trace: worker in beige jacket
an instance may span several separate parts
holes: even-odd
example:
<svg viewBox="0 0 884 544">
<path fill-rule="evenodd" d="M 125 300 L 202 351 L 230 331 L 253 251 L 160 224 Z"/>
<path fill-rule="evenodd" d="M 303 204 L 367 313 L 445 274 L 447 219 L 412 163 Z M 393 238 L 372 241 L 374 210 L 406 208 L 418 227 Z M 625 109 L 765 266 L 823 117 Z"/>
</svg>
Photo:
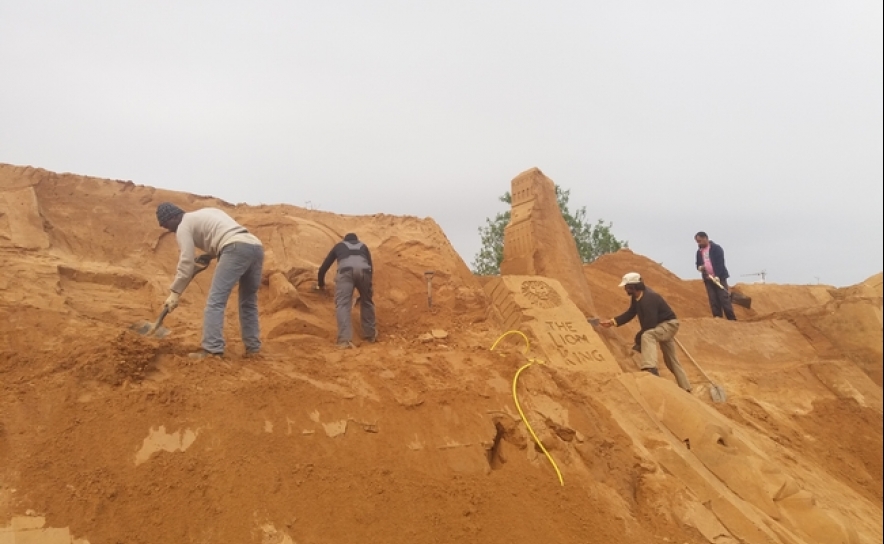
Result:
<svg viewBox="0 0 884 544">
<path fill-rule="evenodd" d="M 218 258 L 218 264 L 213 278 L 204 313 L 202 350 L 188 355 L 193 358 L 201 359 L 210 356 L 223 356 L 225 349 L 223 326 L 225 309 L 233 287 L 238 284 L 239 313 L 242 337 L 247 356 L 257 354 L 261 348 L 257 295 L 261 281 L 264 255 L 261 241 L 222 210 L 215 208 L 205 208 L 190 212 L 186 212 L 174 204 L 163 202 L 157 207 L 156 214 L 160 226 L 176 234 L 179 250 L 179 259 L 176 275 L 164 305 L 170 312 L 178 306 L 180 296 L 187 287 L 199 266 L 207 264 L 213 258 Z M 195 248 L 206 252 L 198 259 L 195 254 Z"/>
</svg>

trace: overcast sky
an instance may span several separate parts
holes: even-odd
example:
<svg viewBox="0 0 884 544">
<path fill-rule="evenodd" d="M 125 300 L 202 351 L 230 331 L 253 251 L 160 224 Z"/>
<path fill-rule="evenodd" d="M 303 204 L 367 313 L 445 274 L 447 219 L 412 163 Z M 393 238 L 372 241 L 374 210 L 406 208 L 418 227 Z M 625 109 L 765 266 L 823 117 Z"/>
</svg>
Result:
<svg viewBox="0 0 884 544">
<path fill-rule="evenodd" d="M 768 282 L 852 285 L 882 270 L 882 2 L 878 1 L 480 1 L 270 1 L 0 0 L 0 162 L 114 179 L 252 204 L 288 203 L 346 214 L 384 213 L 435 218 L 468 265 L 480 247 L 478 228 L 506 206 L 497 200 L 518 173 L 535 166 L 571 193 L 572 211 L 585 205 L 590 218 L 613 222 L 614 235 L 682 277 L 695 279 L 693 234 L 702 229 L 724 247 L 733 282 L 759 280 L 750 274 L 766 271 Z"/>
</svg>

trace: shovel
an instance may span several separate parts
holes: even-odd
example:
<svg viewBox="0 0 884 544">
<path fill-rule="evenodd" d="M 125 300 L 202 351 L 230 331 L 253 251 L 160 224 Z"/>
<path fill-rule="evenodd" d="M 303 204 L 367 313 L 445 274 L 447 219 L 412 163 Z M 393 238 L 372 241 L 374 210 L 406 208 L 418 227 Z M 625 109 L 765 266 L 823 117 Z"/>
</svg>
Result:
<svg viewBox="0 0 884 544">
<path fill-rule="evenodd" d="M 722 387 L 714 383 L 677 338 L 674 338 L 675 341 L 693 363 L 710 385 L 710 395 L 713 402 L 720 403 L 726 402 L 726 392 Z"/>
<path fill-rule="evenodd" d="M 169 313 L 169 309 L 164 305 L 163 309 L 155 322 L 142 321 L 131 326 L 132 330 L 141 335 L 148 336 L 154 336 L 160 338 L 167 336 L 171 331 L 167 328 L 162 326 L 162 322 Z M 202 255 L 196 259 L 197 266 L 192 274 L 191 279 L 206 269 L 213 258 L 207 255 Z"/>
<path fill-rule="evenodd" d="M 167 328 L 161 326 L 162 322 L 169 312 L 169 308 L 164 305 L 163 309 L 158 318 L 155 322 L 148 322 L 144 321 L 133 325 L 132 329 L 137 333 L 144 336 L 154 336 L 160 338 L 167 336 L 171 331 Z"/>
</svg>

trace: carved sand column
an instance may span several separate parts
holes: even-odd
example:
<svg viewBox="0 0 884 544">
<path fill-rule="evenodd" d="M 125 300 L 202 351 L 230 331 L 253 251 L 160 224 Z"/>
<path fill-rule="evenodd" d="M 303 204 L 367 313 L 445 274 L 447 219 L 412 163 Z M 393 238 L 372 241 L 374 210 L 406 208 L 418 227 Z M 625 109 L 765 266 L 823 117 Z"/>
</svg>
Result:
<svg viewBox="0 0 884 544">
<path fill-rule="evenodd" d="M 586 316 L 595 316 L 589 285 L 583 272 L 583 264 L 579 256 L 575 242 L 558 206 L 554 183 L 537 168 L 533 168 L 518 175 L 511 183 L 512 206 L 510 223 L 504 229 L 504 256 L 500 267 L 502 275 L 542 276 L 558 280 L 567 292 L 569 297 Z"/>
</svg>

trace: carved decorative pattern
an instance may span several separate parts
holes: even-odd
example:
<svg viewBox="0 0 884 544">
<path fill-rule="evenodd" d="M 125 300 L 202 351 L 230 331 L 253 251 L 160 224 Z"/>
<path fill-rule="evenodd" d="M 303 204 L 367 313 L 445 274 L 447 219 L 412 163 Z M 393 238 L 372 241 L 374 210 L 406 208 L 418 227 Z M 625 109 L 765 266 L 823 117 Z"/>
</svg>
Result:
<svg viewBox="0 0 884 544">
<path fill-rule="evenodd" d="M 528 280 L 521 283 L 521 292 L 533 306 L 546 309 L 558 307 L 562 304 L 562 300 L 559 294 L 546 282 L 534 280 Z"/>
</svg>

